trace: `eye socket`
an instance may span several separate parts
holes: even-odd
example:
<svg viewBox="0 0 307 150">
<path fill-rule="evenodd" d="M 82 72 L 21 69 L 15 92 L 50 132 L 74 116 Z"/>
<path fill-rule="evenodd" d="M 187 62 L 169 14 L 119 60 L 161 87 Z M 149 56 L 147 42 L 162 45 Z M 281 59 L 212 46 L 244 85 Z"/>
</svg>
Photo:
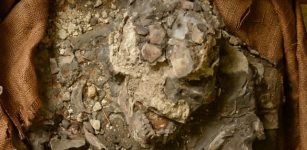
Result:
<svg viewBox="0 0 307 150">
<path fill-rule="evenodd" d="M 113 79 L 116 83 L 121 84 L 123 81 L 124 83 L 125 77 L 125 75 L 121 73 L 119 73 L 115 75 L 114 74 Z"/>
</svg>

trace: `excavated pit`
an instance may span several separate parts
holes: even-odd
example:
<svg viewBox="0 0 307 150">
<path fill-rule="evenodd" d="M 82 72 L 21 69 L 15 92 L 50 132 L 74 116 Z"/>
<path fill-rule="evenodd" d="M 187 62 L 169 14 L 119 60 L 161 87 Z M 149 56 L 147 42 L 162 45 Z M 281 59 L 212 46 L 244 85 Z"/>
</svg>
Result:
<svg viewBox="0 0 307 150">
<path fill-rule="evenodd" d="M 28 130 L 29 141 L 28 146 L 32 149 L 204 149 L 212 150 L 227 149 L 260 149 L 265 148 L 276 149 L 279 125 L 279 114 L 283 96 L 281 71 L 268 61 L 260 57 L 256 51 L 250 48 L 239 39 L 231 34 L 225 29 L 222 20 L 211 1 L 161 0 L 135 0 L 115 1 L 99 0 L 93 1 L 71 0 L 67 1 L 57 0 L 52 6 L 47 35 L 40 45 L 36 58 L 37 73 L 39 77 L 43 107 L 33 126 Z"/>
</svg>

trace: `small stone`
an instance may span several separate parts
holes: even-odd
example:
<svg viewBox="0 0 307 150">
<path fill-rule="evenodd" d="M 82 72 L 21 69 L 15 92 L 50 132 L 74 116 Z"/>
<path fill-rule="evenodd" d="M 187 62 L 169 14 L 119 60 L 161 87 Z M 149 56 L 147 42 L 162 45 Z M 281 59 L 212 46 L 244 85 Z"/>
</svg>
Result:
<svg viewBox="0 0 307 150">
<path fill-rule="evenodd" d="M 233 45 L 239 45 L 240 42 L 239 39 L 233 36 L 231 36 L 229 40 L 229 43 Z"/>
<path fill-rule="evenodd" d="M 88 143 L 94 147 L 94 148 L 99 150 L 106 149 L 107 149 L 105 145 L 101 143 L 99 139 L 93 134 L 91 133 L 84 127 L 83 129 L 85 134 L 85 137 Z"/>
<path fill-rule="evenodd" d="M 98 22 L 98 18 L 94 17 L 93 16 L 90 20 L 90 24 L 93 26 L 97 24 Z"/>
<path fill-rule="evenodd" d="M 68 113 L 71 114 L 73 113 L 73 109 L 68 109 Z"/>
<path fill-rule="evenodd" d="M 94 5 L 95 9 L 96 8 L 102 5 L 102 3 L 103 5 L 102 0 L 97 0 L 95 4 Z"/>
<path fill-rule="evenodd" d="M 62 124 L 62 128 L 63 127 L 66 129 L 70 126 L 70 122 L 68 120 L 64 119 L 63 119 L 61 123 Z"/>
<path fill-rule="evenodd" d="M 63 95 L 62 100 L 65 101 L 69 101 L 71 96 L 70 93 L 71 92 L 65 92 Z"/>
<path fill-rule="evenodd" d="M 75 4 L 75 0 L 67 0 L 69 4 L 70 3 L 71 4 Z"/>
<path fill-rule="evenodd" d="M 4 87 L 0 86 L 0 96 L 3 92 L 3 88 Z"/>
<path fill-rule="evenodd" d="M 77 60 L 79 63 L 83 63 L 85 60 L 85 59 L 80 50 L 79 50 L 75 52 L 75 57 L 76 55 Z"/>
<path fill-rule="evenodd" d="M 182 8 L 186 10 L 192 10 L 194 6 L 194 3 L 189 1 L 182 1 Z"/>
<path fill-rule="evenodd" d="M 142 35 L 147 35 L 149 33 L 148 29 L 142 26 L 136 26 L 135 31 L 136 29 L 137 34 Z"/>
<path fill-rule="evenodd" d="M 103 99 L 101 102 L 102 106 L 106 106 L 108 104 L 107 100 Z"/>
<path fill-rule="evenodd" d="M 111 9 L 115 10 L 117 8 L 115 4 L 113 3 L 111 3 Z"/>
<path fill-rule="evenodd" d="M 91 118 L 90 123 L 95 130 L 100 130 L 100 121 L 98 120 L 92 119 Z"/>
<path fill-rule="evenodd" d="M 89 23 L 92 16 L 91 17 L 91 13 L 88 13 L 84 18 L 84 22 Z"/>
<path fill-rule="evenodd" d="M 205 24 L 197 24 L 198 29 L 202 32 L 206 32 L 208 30 Z"/>
<path fill-rule="evenodd" d="M 65 51 L 65 49 L 61 48 L 60 50 L 59 48 L 59 53 L 60 55 L 64 55 Z"/>
<path fill-rule="evenodd" d="M 170 16 L 166 19 L 166 23 L 168 27 L 172 27 L 173 24 L 175 20 L 175 18 L 172 14 L 172 16 Z"/>
<path fill-rule="evenodd" d="M 76 120 L 79 122 L 83 122 L 84 118 L 84 117 L 83 113 L 79 113 L 76 117 Z"/>
<path fill-rule="evenodd" d="M 73 148 L 77 149 L 82 147 L 86 144 L 85 139 L 80 137 L 79 139 L 74 139 L 70 140 L 66 139 L 57 139 L 55 138 L 51 139 L 50 144 L 52 150 L 64 150 L 73 149 Z"/>
<path fill-rule="evenodd" d="M 164 29 L 163 28 L 160 24 L 156 24 L 154 25 L 150 25 L 149 28 L 149 39 L 150 43 L 155 44 L 162 44 L 162 43 L 164 40 L 166 34 Z"/>
<path fill-rule="evenodd" d="M 191 36 L 192 40 L 193 41 L 198 44 L 204 43 L 203 42 L 204 40 L 203 36 L 204 36 L 203 32 L 202 32 L 195 26 L 192 30 Z"/>
<path fill-rule="evenodd" d="M 66 64 L 71 64 L 74 58 L 74 56 L 72 55 L 68 56 L 62 56 L 58 57 L 58 63 L 59 67 L 61 67 Z"/>
<path fill-rule="evenodd" d="M 55 74 L 59 72 L 59 68 L 55 58 L 50 58 L 50 69 L 52 74 Z"/>
<path fill-rule="evenodd" d="M 65 40 L 68 36 L 69 35 L 64 29 L 60 29 L 58 33 L 58 37 L 63 40 Z"/>
<path fill-rule="evenodd" d="M 194 9 L 193 7 L 194 11 L 199 12 L 202 10 L 202 6 L 197 3 L 194 3 Z"/>
<path fill-rule="evenodd" d="M 108 19 L 104 19 L 103 18 L 102 23 L 107 24 L 109 23 L 109 19 L 107 18 Z"/>
<path fill-rule="evenodd" d="M 146 43 L 143 47 L 142 50 L 142 55 L 144 59 L 152 63 L 153 62 L 159 58 L 162 54 L 162 50 L 156 46 L 151 44 Z"/>
<path fill-rule="evenodd" d="M 71 106 L 74 113 L 78 113 L 78 114 L 84 110 L 85 110 L 84 105 L 82 101 L 83 94 L 82 93 L 85 83 L 85 81 L 82 81 L 80 82 L 73 88 L 71 96 Z"/>
<path fill-rule="evenodd" d="M 178 43 L 175 45 L 170 57 L 170 60 L 173 68 L 173 72 L 175 77 L 180 78 L 185 76 L 189 74 L 193 69 L 193 61 L 190 52 L 187 48 L 185 44 L 178 41 L 180 43 Z"/>
<path fill-rule="evenodd" d="M 95 86 L 93 85 L 89 87 L 88 88 L 87 95 L 89 98 L 93 98 L 97 95 L 97 91 Z"/>
<path fill-rule="evenodd" d="M 83 128 L 85 128 L 88 132 L 93 133 L 94 133 L 94 130 L 89 122 L 84 122 L 83 124 Z"/>
<path fill-rule="evenodd" d="M 67 30 L 68 34 L 72 34 L 77 28 L 77 26 L 73 23 L 70 22 L 68 25 L 68 26 Z"/>
<path fill-rule="evenodd" d="M 98 111 L 102 109 L 102 107 L 100 103 L 98 102 L 96 102 L 93 107 L 93 111 Z"/>
<path fill-rule="evenodd" d="M 107 12 L 105 11 L 103 11 L 101 15 L 102 15 L 102 18 L 107 18 L 108 16 Z"/>
</svg>

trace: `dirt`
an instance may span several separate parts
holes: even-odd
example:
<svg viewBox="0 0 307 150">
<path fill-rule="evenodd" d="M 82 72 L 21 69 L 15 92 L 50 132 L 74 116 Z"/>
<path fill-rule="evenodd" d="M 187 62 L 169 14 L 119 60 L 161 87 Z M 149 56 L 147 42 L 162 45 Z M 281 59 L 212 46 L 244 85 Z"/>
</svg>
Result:
<svg viewBox="0 0 307 150">
<path fill-rule="evenodd" d="M 87 1 L 81 0 L 57 0 L 51 4 L 50 14 L 47 34 L 39 46 L 36 56 L 36 65 L 40 88 L 40 93 L 43 106 L 28 133 L 28 146 L 32 149 L 50 149 L 54 150 L 63 149 L 205 149 L 213 150 L 224 149 L 261 149 L 261 145 L 271 142 L 266 148 L 274 149 L 276 144 L 280 107 L 283 97 L 281 72 L 275 66 L 259 56 L 256 51 L 251 49 L 239 39 L 228 33 L 224 26 L 220 16 L 210 1 L 152 0 L 147 1 L 141 0 L 118 1 L 100 0 Z"/>
</svg>

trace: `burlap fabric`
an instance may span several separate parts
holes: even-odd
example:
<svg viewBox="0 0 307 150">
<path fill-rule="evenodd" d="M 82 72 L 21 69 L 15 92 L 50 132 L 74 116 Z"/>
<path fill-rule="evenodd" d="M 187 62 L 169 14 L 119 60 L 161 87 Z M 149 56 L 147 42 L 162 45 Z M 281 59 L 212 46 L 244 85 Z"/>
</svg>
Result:
<svg viewBox="0 0 307 150">
<path fill-rule="evenodd" d="M 24 128 L 30 125 L 30 120 L 33 119 L 40 105 L 37 90 L 35 72 L 32 62 L 33 52 L 38 43 L 42 38 L 44 33 L 47 19 L 47 0 L 1 0 L 0 3 L 0 66 L 0 85 L 2 85 L 4 89 L 3 93 L 0 97 L 0 102 L 1 106 L 0 111 L 0 149 L 13 149 L 12 140 L 13 135 L 12 133 L 13 129 L 17 131 L 19 136 L 14 138 L 24 139 Z"/>
<path fill-rule="evenodd" d="M 250 46 L 259 51 L 261 55 L 277 65 L 285 64 L 287 72 L 287 78 L 288 102 L 289 106 L 293 111 L 289 112 L 294 119 L 290 119 L 291 122 L 288 127 L 291 132 L 287 135 L 290 144 L 286 145 L 289 149 L 300 148 L 304 150 L 307 149 L 307 75 L 306 39 L 305 30 L 304 30 L 300 8 L 298 3 L 290 0 L 215 0 L 215 3 L 224 19 L 227 26 L 232 32 L 247 42 Z M 46 24 L 47 16 L 47 0 L 0 0 L 0 18 L 2 19 L 0 23 L 0 83 L 4 88 L 4 93 L 0 97 L 0 149 L 13 149 L 12 143 L 13 131 L 14 127 L 19 132 L 19 136 L 14 138 L 24 138 L 23 129 L 30 125 L 30 121 L 34 116 L 39 107 L 39 100 L 37 92 L 35 72 L 32 63 L 33 51 L 43 36 Z"/>
<path fill-rule="evenodd" d="M 223 17 L 226 25 L 231 32 L 247 42 L 249 46 L 259 51 L 262 56 L 279 67 L 285 66 L 286 70 L 285 77 L 287 85 L 285 87 L 287 93 L 286 112 L 283 114 L 285 118 L 285 123 L 283 128 L 286 130 L 283 148 L 286 149 L 298 149 L 307 150 L 307 69 L 307 62 L 306 45 L 307 41 L 304 28 L 299 2 L 288 0 L 215 0 L 215 4 Z"/>
</svg>

